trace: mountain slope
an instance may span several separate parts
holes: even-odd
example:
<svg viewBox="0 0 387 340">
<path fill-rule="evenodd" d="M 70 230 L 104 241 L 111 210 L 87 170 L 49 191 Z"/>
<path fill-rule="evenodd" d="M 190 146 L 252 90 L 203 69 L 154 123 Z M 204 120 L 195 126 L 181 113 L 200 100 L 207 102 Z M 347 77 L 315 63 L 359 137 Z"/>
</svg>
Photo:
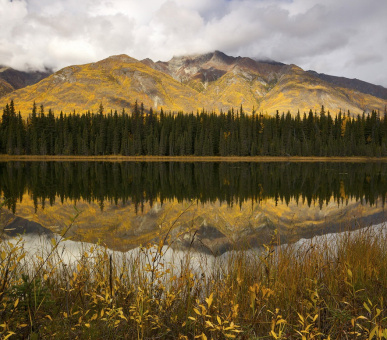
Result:
<svg viewBox="0 0 387 340">
<path fill-rule="evenodd" d="M 5 95 L 14 91 L 14 88 L 9 83 L 4 80 L 0 78 L 0 97 L 4 96 Z"/>
<path fill-rule="evenodd" d="M 168 62 L 158 62 L 150 65 L 154 68 L 169 74 L 178 80 L 188 85 L 204 95 L 204 101 L 203 106 L 212 109 L 221 109 L 226 110 L 232 107 L 237 107 L 242 104 L 249 113 L 254 109 L 259 112 L 273 114 L 278 110 L 285 113 L 289 110 L 294 114 L 298 111 L 307 113 L 310 109 L 319 110 L 322 104 L 335 115 L 340 109 L 357 114 L 373 110 L 383 110 L 387 100 L 382 96 L 374 96 L 370 94 L 383 94 L 383 87 L 361 82 L 373 86 L 359 86 L 359 81 L 347 79 L 347 86 L 340 86 L 341 83 L 336 84 L 310 72 L 306 72 L 295 65 L 287 65 L 272 61 L 263 61 L 240 57 L 230 57 L 219 51 L 202 55 L 175 57 Z"/>
<path fill-rule="evenodd" d="M 383 99 L 387 100 L 387 89 L 382 86 L 373 84 L 356 79 L 350 79 L 343 77 L 339 77 L 316 72 L 314 71 L 306 71 L 309 73 L 316 77 L 317 77 L 327 82 L 340 87 L 355 90 L 359 92 L 367 94 Z"/>
<path fill-rule="evenodd" d="M 14 68 L 0 66 L 0 82 L 5 82 L 11 86 L 13 90 L 16 90 L 36 83 L 49 76 L 53 72 L 47 71 L 46 72 L 34 71 L 26 72 L 13 69 Z M 1 92 L 0 95 L 1 97 Z"/>
<path fill-rule="evenodd" d="M 362 107 L 356 102 L 350 98 L 350 91 L 335 87 L 305 72 L 300 68 L 294 65 L 290 65 L 283 73 L 275 86 L 263 99 L 261 105 L 262 112 L 271 112 L 274 110 L 279 110 L 279 112 L 287 111 L 290 107 L 299 109 L 301 113 L 309 111 L 310 109 L 319 111 L 322 104 L 333 113 L 337 113 L 341 109 L 346 111 L 349 110 L 353 113 L 357 113 L 382 107 L 382 101 L 378 98 L 369 99 L 370 95 L 362 94 L 361 96 L 364 101 L 368 100 L 368 107 Z"/>
<path fill-rule="evenodd" d="M 34 85 L 20 89 L 0 99 L 1 104 L 13 99 L 17 105 L 17 109 L 25 116 L 30 111 L 34 100 L 38 105 L 43 104 L 47 108 L 52 108 L 57 114 L 61 111 L 68 112 L 76 111 L 81 112 L 88 110 L 96 112 L 102 102 L 106 111 L 112 109 L 130 108 L 136 100 L 143 103 L 147 108 L 152 107 L 158 109 L 164 107 L 170 110 L 191 110 L 196 109 L 195 100 L 198 94 L 194 90 L 187 86 L 182 85 L 167 74 L 157 71 L 136 60 L 125 55 L 120 55 L 107 58 L 98 62 L 84 65 L 67 67 L 57 72 Z"/>
<path fill-rule="evenodd" d="M 61 111 L 68 112 L 72 111 L 83 112 L 87 110 L 96 112 L 102 102 L 106 111 L 111 110 L 131 109 L 135 101 L 143 102 L 146 108 L 191 112 L 203 108 L 208 110 L 223 111 L 243 105 L 246 112 L 255 111 L 274 115 L 277 109 L 281 113 L 290 110 L 292 114 L 307 112 L 311 109 L 319 110 L 323 104 L 333 115 L 342 110 L 357 114 L 374 110 L 384 110 L 387 101 L 383 96 L 384 87 L 360 86 L 358 82 L 349 79 L 338 82 L 333 78 L 327 78 L 312 72 L 307 72 L 294 65 L 287 65 L 268 60 L 262 61 L 241 57 L 230 57 L 219 51 L 206 54 L 176 57 L 167 62 L 154 62 L 149 59 L 139 61 L 125 55 L 113 56 L 95 63 L 67 67 L 31 86 L 25 87 L 0 98 L 0 108 L 12 99 L 24 116 L 28 115 L 34 101 L 54 110 L 57 115 Z M 371 92 L 381 98 L 370 95 Z"/>
<path fill-rule="evenodd" d="M 167 73 L 176 79 L 194 89 L 199 93 L 203 94 L 203 101 L 200 106 L 213 110 L 227 110 L 233 107 L 238 107 L 242 104 L 246 110 L 251 112 L 254 109 L 259 109 L 261 100 L 274 84 L 285 65 L 280 63 L 255 61 L 249 58 L 236 57 L 230 57 L 219 51 L 202 55 L 175 57 L 168 62 L 149 63 L 149 59 L 145 61 L 154 68 Z"/>
</svg>

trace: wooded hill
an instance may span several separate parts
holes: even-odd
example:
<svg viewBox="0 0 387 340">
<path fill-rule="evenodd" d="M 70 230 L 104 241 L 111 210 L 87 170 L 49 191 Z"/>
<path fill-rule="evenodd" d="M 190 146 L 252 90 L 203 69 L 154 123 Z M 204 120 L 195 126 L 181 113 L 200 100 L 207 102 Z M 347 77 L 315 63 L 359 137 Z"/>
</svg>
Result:
<svg viewBox="0 0 387 340">
<path fill-rule="evenodd" d="M 387 110 L 382 115 L 376 111 L 354 117 L 348 112 L 340 112 L 334 117 L 322 106 L 320 112 L 310 110 L 308 114 L 277 113 L 274 117 L 255 113 L 247 115 L 242 107 L 218 114 L 204 111 L 188 114 L 182 113 L 174 114 L 161 111 L 146 110 L 143 104 L 134 103 L 133 112 L 129 113 L 124 110 L 105 113 L 101 103 L 97 113 L 71 114 L 63 114 L 55 115 L 51 109 L 46 112 L 43 106 L 37 107 L 34 103 L 29 118 L 23 119 L 20 113 L 18 113 L 12 100 L 4 109 L 0 126 L 0 153 L 14 155 L 117 155 L 200 156 L 380 156 L 387 156 Z"/>
</svg>

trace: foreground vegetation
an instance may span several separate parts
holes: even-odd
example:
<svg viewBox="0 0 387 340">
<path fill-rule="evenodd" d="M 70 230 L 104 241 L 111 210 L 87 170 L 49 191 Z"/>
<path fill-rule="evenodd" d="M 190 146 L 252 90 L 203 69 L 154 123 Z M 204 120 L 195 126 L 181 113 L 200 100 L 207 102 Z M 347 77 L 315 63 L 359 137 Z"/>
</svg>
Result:
<svg viewBox="0 0 387 340">
<path fill-rule="evenodd" d="M 381 113 L 376 111 L 354 117 L 350 112 L 336 112 L 332 114 L 322 106 L 320 112 L 299 113 L 279 112 L 273 117 L 254 112 L 247 114 L 242 107 L 217 114 L 203 110 L 195 113 L 166 113 L 144 108 L 143 104 L 134 104 L 133 112 L 105 112 L 102 103 L 97 113 L 88 112 L 80 114 L 74 112 L 70 114 L 55 113 L 51 110 L 46 111 L 42 105 L 39 109 L 34 103 L 29 117 L 24 120 L 12 101 L 4 108 L 0 126 L 0 154 L 19 155 L 77 155 L 88 156 L 111 155 L 134 156 L 148 155 L 159 156 L 337 156 L 356 156 L 379 157 L 387 156 L 387 111 Z"/>
<path fill-rule="evenodd" d="M 260 252 L 236 251 L 212 261 L 203 256 L 196 262 L 197 254 L 189 252 L 173 264 L 168 261 L 165 253 L 170 251 L 164 245 L 168 236 L 161 237 L 158 245 L 150 245 L 130 254 L 112 253 L 100 245 L 85 247 L 71 262 L 60 245 L 63 240 L 53 241 L 50 248 L 32 255 L 23 245 L 23 238 L 12 242 L 1 240 L 0 248 L 0 338 L 54 338 L 155 339 L 225 339 L 229 338 L 258 339 L 387 339 L 387 239 L 385 231 L 366 228 L 354 233 L 343 233 L 334 238 L 324 237 L 298 245 L 275 246 L 276 238 Z"/>
</svg>

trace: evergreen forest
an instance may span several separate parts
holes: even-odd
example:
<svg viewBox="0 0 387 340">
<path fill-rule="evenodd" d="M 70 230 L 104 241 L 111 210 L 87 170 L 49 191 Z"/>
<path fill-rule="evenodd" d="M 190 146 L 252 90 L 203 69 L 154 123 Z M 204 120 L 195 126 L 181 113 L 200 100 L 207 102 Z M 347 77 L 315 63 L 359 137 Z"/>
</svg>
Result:
<svg viewBox="0 0 387 340">
<path fill-rule="evenodd" d="M 139 155 L 174 156 L 365 156 L 387 156 L 387 110 L 382 115 L 375 111 L 354 117 L 348 112 L 340 112 L 333 116 L 322 107 L 320 111 L 293 115 L 289 112 L 270 116 L 254 112 L 247 114 L 242 107 L 219 113 L 202 111 L 194 113 L 167 113 L 162 110 L 156 112 L 151 108 L 145 109 L 143 104 L 134 103 L 131 113 L 124 111 L 105 112 L 102 103 L 97 112 L 75 113 L 55 115 L 51 109 L 46 112 L 42 104 L 40 108 L 34 103 L 27 119 L 23 119 L 12 100 L 3 110 L 0 128 L 0 153 L 12 155 L 115 155 L 132 156 Z"/>
</svg>

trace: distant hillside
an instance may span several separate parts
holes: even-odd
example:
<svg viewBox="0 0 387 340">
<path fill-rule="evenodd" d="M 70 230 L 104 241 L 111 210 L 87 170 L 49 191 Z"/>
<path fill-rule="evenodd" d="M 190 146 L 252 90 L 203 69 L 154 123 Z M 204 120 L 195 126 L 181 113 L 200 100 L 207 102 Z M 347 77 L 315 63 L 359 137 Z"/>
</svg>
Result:
<svg viewBox="0 0 387 340">
<path fill-rule="evenodd" d="M 316 72 L 314 71 L 306 71 L 309 73 L 327 82 L 335 85 L 340 87 L 354 90 L 377 97 L 382 99 L 387 100 L 387 89 L 382 86 L 373 84 L 363 81 L 356 79 L 350 79 L 343 77 L 339 77 Z"/>
<path fill-rule="evenodd" d="M 36 71 L 24 72 L 26 71 L 19 71 L 9 67 L 0 66 L 0 83 L 4 81 L 11 86 L 13 90 L 16 90 L 36 83 L 49 76 L 52 72 L 48 71 L 44 72 Z M 1 92 L 0 95 L 1 97 Z"/>
<path fill-rule="evenodd" d="M 191 112 L 200 109 L 223 111 L 243 105 L 246 112 L 256 111 L 266 114 L 274 114 L 278 109 L 281 113 L 290 110 L 292 114 L 320 109 L 322 105 L 333 114 L 343 110 L 356 114 L 373 110 L 384 110 L 387 101 L 383 94 L 386 89 L 362 82 L 345 79 L 335 82 L 335 78 L 305 71 L 295 65 L 287 65 L 270 60 L 262 61 L 249 58 L 228 56 L 222 52 L 216 51 L 208 54 L 176 57 L 167 62 L 155 62 L 149 59 L 139 61 L 125 55 L 113 56 L 95 63 L 67 67 L 45 78 L 38 83 L 7 94 L 0 99 L 0 107 L 13 99 L 24 116 L 28 115 L 34 101 L 54 110 L 56 114 L 73 111 L 82 112 L 88 110 L 96 112 L 102 102 L 105 110 L 116 109 L 130 109 L 135 101 L 143 102 L 146 108 L 163 109 L 169 111 L 178 111 Z M 3 93 L 10 92 L 3 85 Z M 15 81 L 11 85 L 16 88 Z"/>
<path fill-rule="evenodd" d="M 4 80 L 0 78 L 0 97 L 5 95 L 15 90 L 14 89 L 9 83 Z"/>
</svg>

